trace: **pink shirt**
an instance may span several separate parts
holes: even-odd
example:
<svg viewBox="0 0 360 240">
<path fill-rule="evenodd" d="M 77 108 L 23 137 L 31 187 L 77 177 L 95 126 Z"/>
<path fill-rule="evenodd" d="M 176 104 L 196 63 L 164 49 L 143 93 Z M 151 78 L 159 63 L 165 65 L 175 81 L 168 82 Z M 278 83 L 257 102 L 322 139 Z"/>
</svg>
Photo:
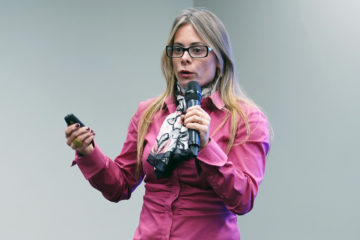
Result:
<svg viewBox="0 0 360 240">
<path fill-rule="evenodd" d="M 248 117 L 251 133 L 247 143 L 239 144 L 247 135 L 244 123 L 240 119 L 235 142 L 230 152 L 226 155 L 226 149 L 230 133 L 230 117 L 221 128 L 215 131 L 225 119 L 228 112 L 217 92 L 211 96 L 202 100 L 201 107 L 211 116 L 210 131 L 210 143 L 198 152 L 198 158 L 201 171 L 197 171 L 195 160 L 191 159 L 180 163 L 169 178 L 157 180 L 153 168 L 146 160 L 164 120 L 168 114 L 175 111 L 176 106 L 171 97 L 167 99 L 164 108 L 153 120 L 145 139 L 144 153 L 142 159 L 143 168 L 139 177 L 135 176 L 137 149 L 137 135 L 139 119 L 143 111 L 153 100 L 148 100 L 139 104 L 138 108 L 130 123 L 126 140 L 119 156 L 113 161 L 103 154 L 96 143 L 94 151 L 86 156 L 76 155 L 75 162 L 79 167 L 86 179 L 110 201 L 117 201 L 130 198 L 132 192 L 144 179 L 145 183 L 145 194 L 138 228 L 135 233 L 134 239 L 170 239 L 174 240 L 201 239 L 240 239 L 236 214 L 245 214 L 252 209 L 259 185 L 264 176 L 266 156 L 270 147 L 268 125 L 266 118 L 258 109 L 245 103 L 240 104 Z"/>
</svg>

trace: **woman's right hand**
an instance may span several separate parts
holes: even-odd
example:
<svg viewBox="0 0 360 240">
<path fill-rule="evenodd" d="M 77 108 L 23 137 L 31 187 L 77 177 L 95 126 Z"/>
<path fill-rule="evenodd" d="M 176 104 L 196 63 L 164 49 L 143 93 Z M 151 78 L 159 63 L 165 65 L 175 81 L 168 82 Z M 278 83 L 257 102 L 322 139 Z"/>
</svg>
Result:
<svg viewBox="0 0 360 240">
<path fill-rule="evenodd" d="M 95 133 L 88 127 L 82 127 L 77 123 L 66 127 L 65 132 L 66 142 L 69 146 L 80 154 L 85 156 L 86 155 L 90 154 L 92 152 L 94 148 L 92 144 L 91 144 L 94 139 Z"/>
</svg>

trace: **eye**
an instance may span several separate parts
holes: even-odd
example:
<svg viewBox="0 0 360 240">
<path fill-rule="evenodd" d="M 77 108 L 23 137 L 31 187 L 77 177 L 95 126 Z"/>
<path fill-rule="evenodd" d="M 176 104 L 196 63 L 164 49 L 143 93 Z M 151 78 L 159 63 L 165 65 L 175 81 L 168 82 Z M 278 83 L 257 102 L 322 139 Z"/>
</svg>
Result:
<svg viewBox="0 0 360 240">
<path fill-rule="evenodd" d="M 195 46 L 191 48 L 191 51 L 193 54 L 200 55 L 204 54 L 206 50 L 206 47 L 202 46 Z"/>
<path fill-rule="evenodd" d="M 174 54 L 178 54 L 182 53 L 182 47 L 176 46 L 173 47 L 173 52 Z"/>
</svg>

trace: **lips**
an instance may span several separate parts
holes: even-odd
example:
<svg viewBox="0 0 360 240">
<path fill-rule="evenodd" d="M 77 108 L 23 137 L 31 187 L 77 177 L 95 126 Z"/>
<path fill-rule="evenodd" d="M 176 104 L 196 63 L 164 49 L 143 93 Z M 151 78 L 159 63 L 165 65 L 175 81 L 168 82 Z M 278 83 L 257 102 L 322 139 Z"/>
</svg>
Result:
<svg viewBox="0 0 360 240">
<path fill-rule="evenodd" d="M 178 75 L 183 78 L 190 78 L 194 76 L 195 74 L 196 73 L 192 72 L 186 70 L 182 70 L 178 72 Z"/>
</svg>

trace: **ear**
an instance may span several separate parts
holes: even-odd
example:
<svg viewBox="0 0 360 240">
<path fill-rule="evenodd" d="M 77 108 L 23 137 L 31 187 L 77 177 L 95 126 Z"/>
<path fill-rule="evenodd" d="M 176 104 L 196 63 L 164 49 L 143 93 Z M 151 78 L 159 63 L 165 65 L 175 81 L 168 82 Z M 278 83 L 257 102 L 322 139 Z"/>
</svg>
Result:
<svg viewBox="0 0 360 240">
<path fill-rule="evenodd" d="M 217 59 L 216 68 L 220 70 L 220 64 L 218 60 Z"/>
<path fill-rule="evenodd" d="M 221 72 L 220 64 L 221 63 L 217 62 L 216 69 L 216 75 L 218 76 L 222 75 Z"/>
<path fill-rule="evenodd" d="M 216 66 L 216 70 L 218 74 L 218 75 L 222 75 L 221 70 L 221 68 L 220 61 L 217 61 Z"/>
<path fill-rule="evenodd" d="M 221 64 L 218 58 L 216 56 L 216 72 L 218 75 L 222 75 L 221 66 Z"/>
</svg>

